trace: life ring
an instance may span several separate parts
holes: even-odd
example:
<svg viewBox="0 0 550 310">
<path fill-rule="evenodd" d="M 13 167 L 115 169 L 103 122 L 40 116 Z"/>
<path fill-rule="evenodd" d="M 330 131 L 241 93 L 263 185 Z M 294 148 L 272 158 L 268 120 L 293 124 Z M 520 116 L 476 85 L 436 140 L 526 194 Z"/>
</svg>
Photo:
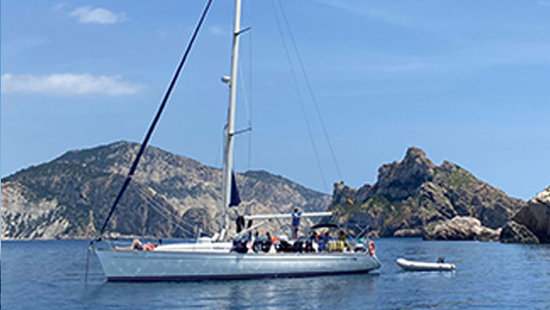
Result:
<svg viewBox="0 0 550 310">
<path fill-rule="evenodd" d="M 369 241 L 368 247 L 369 253 L 371 256 L 375 255 L 376 249 L 376 247 L 373 241 Z"/>
</svg>

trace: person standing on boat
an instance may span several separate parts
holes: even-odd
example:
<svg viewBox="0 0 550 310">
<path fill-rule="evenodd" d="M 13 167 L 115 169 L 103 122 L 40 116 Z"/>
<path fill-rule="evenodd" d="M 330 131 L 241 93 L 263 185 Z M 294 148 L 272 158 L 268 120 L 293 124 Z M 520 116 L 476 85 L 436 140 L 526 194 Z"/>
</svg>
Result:
<svg viewBox="0 0 550 310">
<path fill-rule="evenodd" d="M 320 252 L 324 252 L 327 244 L 330 239 L 330 238 L 328 235 L 328 230 L 326 231 L 322 231 L 318 239 L 318 251 Z"/>
<path fill-rule="evenodd" d="M 292 239 L 295 240 L 296 240 L 298 236 L 298 232 L 300 223 L 300 219 L 302 214 L 303 213 L 296 208 L 295 208 L 292 214 Z"/>
</svg>

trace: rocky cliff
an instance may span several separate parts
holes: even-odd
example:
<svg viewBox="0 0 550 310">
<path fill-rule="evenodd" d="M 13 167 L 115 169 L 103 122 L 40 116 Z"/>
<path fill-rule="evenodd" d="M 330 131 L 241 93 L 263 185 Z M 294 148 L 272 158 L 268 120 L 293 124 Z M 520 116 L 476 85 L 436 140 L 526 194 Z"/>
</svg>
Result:
<svg viewBox="0 0 550 310">
<path fill-rule="evenodd" d="M 489 240 L 495 238 L 495 230 L 501 227 L 521 208 L 526 205 L 525 201 L 508 197 L 505 193 L 479 180 L 459 165 L 444 161 L 439 167 L 429 160 L 423 150 L 411 146 L 402 161 L 383 165 L 379 169 L 377 182 L 372 185 L 367 184 L 358 189 L 353 189 L 342 183 L 335 184 L 332 203 L 328 209 L 343 214 L 342 221 L 353 221 L 364 222 L 370 225 L 376 234 L 383 236 L 422 236 L 427 239 L 453 239 L 453 237 L 427 233 L 427 228 L 433 228 L 456 217 L 465 217 L 465 219 L 447 223 L 454 227 L 459 223 L 467 222 L 484 236 L 491 232 Z M 474 234 L 456 234 L 456 239 L 471 239 Z M 471 218 L 478 220 L 481 226 L 477 227 L 477 222 L 473 223 Z M 453 231 L 451 229 L 439 231 Z"/>
<path fill-rule="evenodd" d="M 89 238 L 99 230 L 120 188 L 139 148 L 138 144 L 120 142 L 85 150 L 71 151 L 50 162 L 29 168 L 2 179 L 2 208 L 1 213 L 2 239 L 14 239 Z M 217 231 L 220 224 L 221 184 L 222 172 L 218 169 L 206 166 L 194 160 L 167 152 L 150 146 L 146 151 L 130 186 L 114 214 L 107 229 L 113 235 L 131 236 L 136 235 L 159 237 L 191 237 L 200 230 L 211 233 Z M 236 174 L 236 181 L 240 191 L 242 204 L 232 212 L 255 214 L 288 212 L 295 207 L 308 211 L 324 211 L 330 202 L 329 196 L 308 189 L 282 177 L 263 171 L 250 171 L 243 174 Z M 267 228 L 274 230 L 285 229 L 286 223 L 276 222 Z"/>
<path fill-rule="evenodd" d="M 514 215 L 510 222 L 507 223 L 503 229 L 500 236 L 500 241 L 508 243 L 550 243 L 550 186 L 529 201 L 527 205 Z"/>
</svg>

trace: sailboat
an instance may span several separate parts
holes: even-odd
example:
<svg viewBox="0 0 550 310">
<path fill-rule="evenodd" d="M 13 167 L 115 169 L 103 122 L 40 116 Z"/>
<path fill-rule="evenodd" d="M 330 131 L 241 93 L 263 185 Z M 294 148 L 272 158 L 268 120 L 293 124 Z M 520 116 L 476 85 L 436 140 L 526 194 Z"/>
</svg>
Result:
<svg viewBox="0 0 550 310">
<path fill-rule="evenodd" d="M 280 251 L 235 251 L 235 240 L 273 219 L 290 219 L 292 214 L 258 215 L 250 215 L 243 218 L 247 220 L 263 221 L 242 231 L 231 238 L 228 237 L 229 215 L 229 208 L 238 202 L 233 172 L 233 140 L 235 133 L 235 115 L 239 46 L 239 37 L 245 30 L 240 27 L 241 0 L 235 0 L 235 10 L 233 30 L 233 45 L 231 61 L 231 76 L 222 78 L 230 87 L 228 119 L 224 137 L 223 194 L 223 202 L 220 210 L 223 215 L 221 229 L 212 238 L 206 237 L 198 238 L 196 242 L 159 245 L 148 250 L 130 250 L 122 251 L 103 242 L 98 238 L 90 246 L 97 256 L 108 281 L 165 281 L 262 278 L 271 277 L 298 277 L 339 274 L 365 273 L 380 268 L 380 263 L 371 244 L 368 251 L 363 247 L 327 252 L 307 251 L 292 252 Z M 127 186 L 150 134 L 148 133 L 136 160 L 123 187 Z M 331 212 L 311 212 L 301 214 L 301 217 L 311 217 L 330 216 Z M 122 194 L 120 192 L 101 231 L 105 229 L 108 220 Z M 200 25 L 205 15 L 203 12 Z"/>
</svg>

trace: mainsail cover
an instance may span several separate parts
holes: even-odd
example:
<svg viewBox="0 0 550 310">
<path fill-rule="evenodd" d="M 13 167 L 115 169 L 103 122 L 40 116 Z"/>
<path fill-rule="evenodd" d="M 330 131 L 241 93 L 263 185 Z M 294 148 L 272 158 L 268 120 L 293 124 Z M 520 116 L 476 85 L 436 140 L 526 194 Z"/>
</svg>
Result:
<svg viewBox="0 0 550 310">
<path fill-rule="evenodd" d="M 229 207 L 238 206 L 241 202 L 240 196 L 237 188 L 235 175 L 232 171 L 232 176 L 231 193 L 231 197 Z"/>
</svg>

